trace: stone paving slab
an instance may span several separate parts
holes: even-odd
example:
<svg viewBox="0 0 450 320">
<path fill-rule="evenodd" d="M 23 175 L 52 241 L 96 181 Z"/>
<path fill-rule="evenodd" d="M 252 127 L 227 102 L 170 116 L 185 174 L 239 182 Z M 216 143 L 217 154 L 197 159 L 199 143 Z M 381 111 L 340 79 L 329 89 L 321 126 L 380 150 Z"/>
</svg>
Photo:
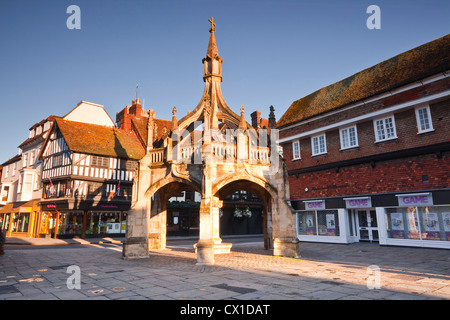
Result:
<svg viewBox="0 0 450 320">
<path fill-rule="evenodd" d="M 6 250 L 6 254 L 0 257 L 0 300 L 19 300 L 23 299 L 40 300 L 88 300 L 92 299 L 109 300 L 253 300 L 421 300 L 450 300 L 450 259 L 448 250 L 398 247 L 384 247 L 374 244 L 354 244 L 350 245 L 307 243 L 301 243 L 301 258 L 297 259 L 272 256 L 270 251 L 263 250 L 262 244 L 238 245 L 231 254 L 217 255 L 215 266 L 197 266 L 194 250 L 190 247 L 170 246 L 165 251 L 151 251 L 148 259 L 122 260 L 122 246 L 119 242 L 106 245 L 91 244 L 84 247 L 44 248 Z M 72 273 L 67 273 L 67 268 L 72 265 L 79 266 L 81 273 L 81 289 L 69 289 L 66 282 Z M 370 289 L 367 284 L 376 277 L 368 266 L 376 266 L 379 270 L 379 288 Z"/>
</svg>

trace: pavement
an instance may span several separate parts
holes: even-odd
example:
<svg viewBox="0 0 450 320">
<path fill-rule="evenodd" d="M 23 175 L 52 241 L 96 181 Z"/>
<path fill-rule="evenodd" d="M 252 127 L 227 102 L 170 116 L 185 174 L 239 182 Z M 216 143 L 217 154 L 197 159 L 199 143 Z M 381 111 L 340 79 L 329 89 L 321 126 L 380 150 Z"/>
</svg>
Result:
<svg viewBox="0 0 450 320">
<path fill-rule="evenodd" d="M 292 301 L 303 300 L 450 300 L 450 257 L 449 250 L 402 247 L 389 247 L 371 243 L 337 244 L 313 243 L 301 243 L 301 257 L 297 259 L 272 256 L 271 251 L 265 250 L 259 238 L 236 241 L 228 239 L 223 241 L 234 242 L 231 254 L 216 255 L 216 263 L 212 266 L 198 266 L 192 244 L 196 241 L 191 239 L 169 239 L 167 249 L 160 251 L 151 251 L 148 259 L 126 260 L 122 258 L 122 238 L 80 239 L 47 239 L 7 238 L 4 255 L 0 257 L 0 300 L 166 300 L 189 301 L 197 300 L 270 302 L 276 300 Z"/>
</svg>

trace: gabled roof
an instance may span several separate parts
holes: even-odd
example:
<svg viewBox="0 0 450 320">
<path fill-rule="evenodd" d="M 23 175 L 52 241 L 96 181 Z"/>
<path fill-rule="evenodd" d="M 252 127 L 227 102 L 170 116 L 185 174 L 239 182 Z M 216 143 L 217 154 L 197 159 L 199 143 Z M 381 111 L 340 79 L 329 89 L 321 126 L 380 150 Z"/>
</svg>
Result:
<svg viewBox="0 0 450 320">
<path fill-rule="evenodd" d="M 21 160 L 22 156 L 23 155 L 15 155 L 15 156 L 8 160 L 2 164 L 1 165 L 1 166 L 5 166 L 10 164 Z"/>
<path fill-rule="evenodd" d="M 103 126 L 60 119 L 56 119 L 54 124 L 60 131 L 71 151 L 76 152 L 129 159 L 140 160 L 146 152 L 137 139 L 134 134 L 126 132 L 125 130 Z M 45 148 L 46 142 L 43 148 Z"/>
<path fill-rule="evenodd" d="M 443 37 L 408 51 L 387 60 L 343 80 L 321 89 L 305 97 L 293 102 L 289 108 L 277 123 L 277 127 L 281 128 L 300 121 L 362 100 L 388 91 L 450 69 L 450 34 Z"/>
</svg>

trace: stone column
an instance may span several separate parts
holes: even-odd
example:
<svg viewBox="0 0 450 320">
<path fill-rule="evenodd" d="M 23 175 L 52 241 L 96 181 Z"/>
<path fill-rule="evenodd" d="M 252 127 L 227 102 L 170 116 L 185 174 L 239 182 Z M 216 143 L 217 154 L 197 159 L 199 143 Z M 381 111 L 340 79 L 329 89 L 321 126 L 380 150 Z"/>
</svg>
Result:
<svg viewBox="0 0 450 320">
<path fill-rule="evenodd" d="M 199 240 L 196 245 L 197 259 L 197 265 L 213 265 L 215 261 L 214 258 L 214 251 L 213 228 L 213 219 L 211 198 L 204 198 L 201 200 L 200 211 L 200 225 Z"/>
<path fill-rule="evenodd" d="M 123 246 L 123 255 L 124 259 L 149 258 L 148 239 L 148 229 L 147 224 L 149 213 L 148 207 L 142 204 L 138 205 L 138 204 L 128 212 L 127 217 L 127 223 L 126 238 L 125 242 Z M 152 200 L 148 200 L 149 202 Z"/>
<path fill-rule="evenodd" d="M 150 212 L 149 223 L 149 230 L 148 235 L 149 249 L 160 250 L 164 250 L 166 247 L 166 231 L 167 225 L 166 218 L 167 220 L 166 205 L 166 197 L 160 197 L 159 192 L 154 194 L 151 208 Z"/>
</svg>

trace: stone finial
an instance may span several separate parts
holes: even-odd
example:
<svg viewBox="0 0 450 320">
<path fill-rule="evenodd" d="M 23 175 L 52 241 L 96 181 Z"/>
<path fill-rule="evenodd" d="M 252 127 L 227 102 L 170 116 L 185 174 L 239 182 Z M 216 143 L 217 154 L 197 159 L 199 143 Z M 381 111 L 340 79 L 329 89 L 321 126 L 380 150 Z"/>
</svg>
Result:
<svg viewBox="0 0 450 320">
<path fill-rule="evenodd" d="M 149 116 L 147 128 L 148 133 L 147 140 L 147 151 L 153 149 L 154 131 L 155 125 L 154 121 L 154 117 L 155 113 L 153 109 L 150 109 L 148 113 Z"/>
<path fill-rule="evenodd" d="M 178 128 L 177 118 L 176 115 L 177 111 L 176 107 L 173 107 L 173 109 L 172 114 L 173 112 L 172 121 L 171 130 L 174 131 Z"/>
<path fill-rule="evenodd" d="M 240 111 L 241 109 L 241 114 L 240 118 L 239 129 L 245 130 L 247 129 L 247 125 L 245 120 L 244 107 L 242 104 Z"/>
<path fill-rule="evenodd" d="M 276 127 L 276 120 L 274 112 L 274 108 L 271 104 L 270 109 L 270 110 L 268 125 L 270 129 L 272 129 Z"/>
</svg>

